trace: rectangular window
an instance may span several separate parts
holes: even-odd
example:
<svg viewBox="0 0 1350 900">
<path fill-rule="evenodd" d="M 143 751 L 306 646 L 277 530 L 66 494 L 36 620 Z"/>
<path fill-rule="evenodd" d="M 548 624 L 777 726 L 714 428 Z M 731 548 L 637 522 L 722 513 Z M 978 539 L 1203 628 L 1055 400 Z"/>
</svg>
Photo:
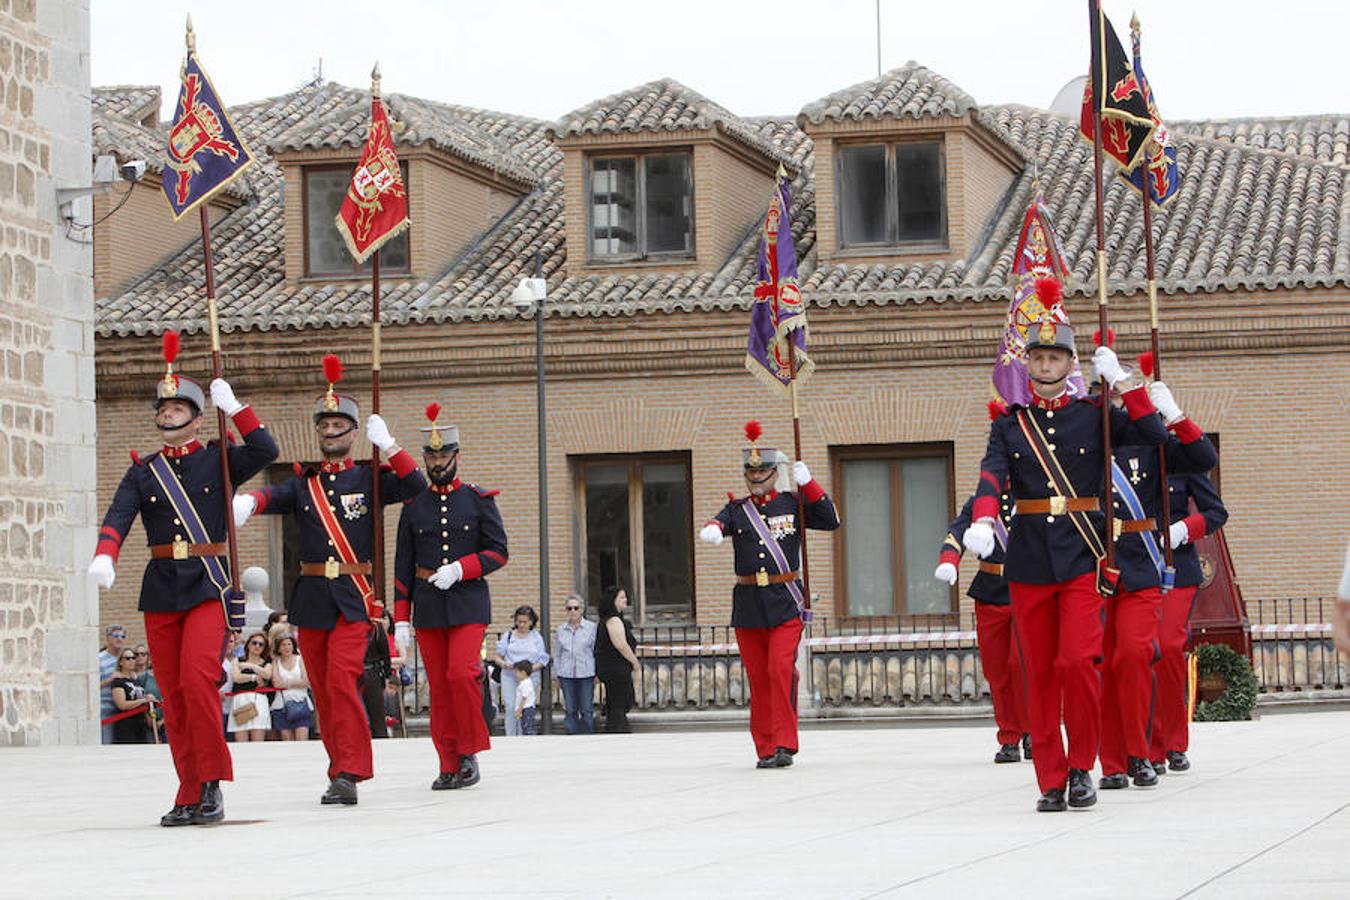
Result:
<svg viewBox="0 0 1350 900">
<path fill-rule="evenodd" d="M 305 224 L 305 272 L 307 276 L 354 277 L 370 272 L 371 259 L 361 266 L 357 266 L 335 222 L 352 177 L 352 167 L 317 166 L 304 168 L 303 181 Z M 407 229 L 381 247 L 381 273 L 402 274 L 409 272 L 409 238 Z M 405 187 L 408 183 L 407 164 L 400 164 Z"/>
<path fill-rule="evenodd" d="M 693 254 L 692 179 L 689 152 L 592 158 L 590 174 L 590 247 L 592 259 L 610 261 L 642 259 L 654 256 L 688 256 Z"/>
<path fill-rule="evenodd" d="M 834 454 L 839 475 L 838 493 L 842 526 L 838 533 L 840 551 L 838 614 L 852 616 L 949 613 L 955 609 L 952 590 L 932 577 L 941 539 L 953 515 L 951 495 L 952 471 L 952 446 L 946 443 L 835 448 Z"/>
<path fill-rule="evenodd" d="M 622 587 L 628 594 L 634 620 L 644 624 L 688 623 L 694 617 L 691 490 L 689 454 L 663 454 L 582 459 L 576 462 L 577 490 L 581 504 L 582 558 L 580 565 L 588 606 L 594 610 L 602 596 Z"/>
<path fill-rule="evenodd" d="M 945 175 L 942 142 L 905 142 L 901 143 L 842 146 L 839 151 L 837 167 L 839 238 L 842 247 L 880 247 L 907 244 L 937 244 L 946 241 Z"/>
</svg>

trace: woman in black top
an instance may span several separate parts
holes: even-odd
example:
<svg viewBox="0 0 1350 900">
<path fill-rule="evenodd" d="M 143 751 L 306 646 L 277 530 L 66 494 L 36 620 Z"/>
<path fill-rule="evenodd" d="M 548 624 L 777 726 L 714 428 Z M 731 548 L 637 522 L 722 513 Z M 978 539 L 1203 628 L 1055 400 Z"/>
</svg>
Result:
<svg viewBox="0 0 1350 900">
<path fill-rule="evenodd" d="M 601 601 L 599 608 L 599 626 L 594 650 L 596 673 L 605 688 L 605 730 L 610 733 L 631 731 L 626 715 L 634 704 L 633 671 L 641 669 L 641 663 L 635 653 L 636 644 L 631 623 L 622 615 L 629 605 L 625 590 L 617 589 L 612 596 Z"/>
<path fill-rule="evenodd" d="M 150 710 L 154 702 L 137 680 L 135 650 L 126 647 L 118 657 L 117 668 L 110 683 L 111 695 L 118 714 L 137 709 L 141 714 L 130 715 L 113 723 L 113 742 L 121 744 L 128 743 L 147 743 L 150 737 L 148 722 L 144 713 Z"/>
</svg>

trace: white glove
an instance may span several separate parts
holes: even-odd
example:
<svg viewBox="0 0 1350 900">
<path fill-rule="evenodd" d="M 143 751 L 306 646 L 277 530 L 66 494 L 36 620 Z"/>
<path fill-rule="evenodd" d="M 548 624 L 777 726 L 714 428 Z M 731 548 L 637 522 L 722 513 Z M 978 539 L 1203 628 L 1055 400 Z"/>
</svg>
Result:
<svg viewBox="0 0 1350 900">
<path fill-rule="evenodd" d="M 405 621 L 395 622 L 395 643 L 399 650 L 401 655 L 406 655 L 406 652 L 411 642 L 411 630 L 410 623 Z"/>
<path fill-rule="evenodd" d="M 103 589 L 109 589 L 113 586 L 115 579 L 115 571 L 112 557 L 106 554 L 97 554 L 93 559 L 88 568 L 87 573 L 96 586 Z"/>
<path fill-rule="evenodd" d="M 1101 346 L 1096 349 L 1093 356 L 1093 365 L 1098 377 L 1104 378 L 1113 388 L 1117 383 L 1126 377 L 1126 371 L 1122 368 L 1114 351 L 1110 347 Z"/>
<path fill-rule="evenodd" d="M 995 538 L 992 526 L 986 521 L 978 521 L 971 524 L 964 533 L 963 540 L 964 547 L 975 553 L 981 558 L 986 558 L 993 552 L 995 545 Z"/>
<path fill-rule="evenodd" d="M 1166 423 L 1172 424 L 1182 419 L 1184 414 L 1175 400 L 1172 393 L 1165 383 L 1159 381 L 1155 381 L 1148 386 L 1148 394 L 1154 406 L 1161 415 Z"/>
<path fill-rule="evenodd" d="M 709 523 L 703 527 L 699 533 L 699 538 L 705 542 L 714 545 L 720 545 L 724 539 L 723 531 L 717 523 Z"/>
<path fill-rule="evenodd" d="M 953 586 L 957 583 L 958 573 L 957 567 L 950 563 L 944 562 L 937 567 L 934 573 L 935 578 L 948 584 Z"/>
<path fill-rule="evenodd" d="M 809 483 L 812 479 L 809 469 L 804 462 L 799 460 L 793 463 L 792 473 L 795 483 L 800 486 Z"/>
<path fill-rule="evenodd" d="M 447 590 L 464 577 L 461 562 L 456 561 L 440 566 L 429 580 L 437 589 Z"/>
<path fill-rule="evenodd" d="M 236 528 L 241 528 L 255 511 L 257 503 L 255 497 L 248 493 L 238 493 L 233 497 L 233 515 Z"/>
<path fill-rule="evenodd" d="M 370 442 L 382 451 L 388 452 L 396 443 L 382 417 L 377 414 L 373 414 L 367 419 L 366 434 Z"/>
<path fill-rule="evenodd" d="M 243 408 L 244 404 L 238 401 L 229 383 L 221 378 L 215 378 L 209 385 L 212 403 L 228 416 L 232 416 Z"/>
<path fill-rule="evenodd" d="M 1169 531 L 1169 541 L 1172 549 L 1176 549 L 1186 543 L 1190 540 L 1188 527 L 1184 521 L 1178 521 L 1171 523 Z"/>
</svg>

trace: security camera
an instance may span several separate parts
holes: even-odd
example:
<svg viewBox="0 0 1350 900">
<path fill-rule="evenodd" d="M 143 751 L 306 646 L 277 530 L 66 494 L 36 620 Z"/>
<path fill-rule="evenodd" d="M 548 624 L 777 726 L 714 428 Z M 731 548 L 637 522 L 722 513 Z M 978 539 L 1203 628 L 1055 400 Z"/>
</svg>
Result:
<svg viewBox="0 0 1350 900">
<path fill-rule="evenodd" d="M 122 164 L 120 168 L 121 177 L 128 182 L 135 182 L 140 180 L 146 172 L 147 164 L 146 160 L 132 160 Z"/>
</svg>

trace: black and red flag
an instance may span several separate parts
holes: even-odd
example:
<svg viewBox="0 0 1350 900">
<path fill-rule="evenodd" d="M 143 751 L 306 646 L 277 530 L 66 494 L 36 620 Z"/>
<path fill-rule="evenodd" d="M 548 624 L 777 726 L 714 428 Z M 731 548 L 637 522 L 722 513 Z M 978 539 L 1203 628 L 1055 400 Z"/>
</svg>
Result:
<svg viewBox="0 0 1350 900">
<path fill-rule="evenodd" d="M 1100 114 L 1103 148 L 1123 169 L 1132 170 L 1143 160 L 1159 123 L 1150 108 L 1145 87 L 1125 51 L 1109 20 L 1101 9 L 1099 0 L 1089 0 L 1091 59 L 1088 81 L 1085 87 L 1079 131 L 1090 143 L 1093 139 L 1094 121 Z"/>
</svg>

